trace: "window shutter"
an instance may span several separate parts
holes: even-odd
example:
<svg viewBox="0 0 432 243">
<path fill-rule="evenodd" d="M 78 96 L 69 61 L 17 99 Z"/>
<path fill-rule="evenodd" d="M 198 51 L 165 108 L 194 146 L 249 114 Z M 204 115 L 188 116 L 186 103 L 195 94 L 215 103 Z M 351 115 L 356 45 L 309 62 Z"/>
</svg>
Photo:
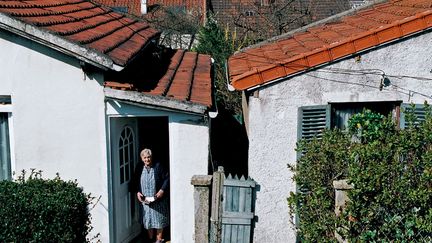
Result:
<svg viewBox="0 0 432 243">
<path fill-rule="evenodd" d="M 8 113 L 0 113 L 0 181 L 3 180 L 10 180 L 11 178 L 11 173 L 10 148 L 8 118 Z"/>
<path fill-rule="evenodd" d="M 315 137 L 320 138 L 322 135 L 324 129 L 330 129 L 330 105 L 319 105 L 317 106 L 305 106 L 299 108 L 298 125 L 298 140 L 302 139 L 311 140 Z"/>
<path fill-rule="evenodd" d="M 410 111 L 414 108 L 410 106 L 412 105 L 411 104 L 403 103 L 401 104 L 400 119 L 400 128 L 404 129 L 405 128 L 408 126 L 408 121 L 406 121 L 406 119 L 405 115 L 406 111 Z M 416 114 L 417 120 L 415 123 L 417 125 L 425 120 L 426 113 L 425 106 L 426 105 L 420 104 L 415 104 L 414 111 L 415 116 Z"/>
</svg>

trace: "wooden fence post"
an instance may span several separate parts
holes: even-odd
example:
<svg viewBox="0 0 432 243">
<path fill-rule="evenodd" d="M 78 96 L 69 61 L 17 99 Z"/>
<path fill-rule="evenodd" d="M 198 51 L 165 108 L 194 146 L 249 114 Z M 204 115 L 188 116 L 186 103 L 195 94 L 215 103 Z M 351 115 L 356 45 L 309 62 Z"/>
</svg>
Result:
<svg viewBox="0 0 432 243">
<path fill-rule="evenodd" d="M 224 181 L 225 177 L 224 174 L 224 170 L 222 166 L 219 166 L 217 171 L 213 173 L 212 193 L 211 206 L 211 216 L 210 220 L 211 224 L 210 233 L 210 243 L 221 243 L 222 221 L 222 200 Z"/>
</svg>

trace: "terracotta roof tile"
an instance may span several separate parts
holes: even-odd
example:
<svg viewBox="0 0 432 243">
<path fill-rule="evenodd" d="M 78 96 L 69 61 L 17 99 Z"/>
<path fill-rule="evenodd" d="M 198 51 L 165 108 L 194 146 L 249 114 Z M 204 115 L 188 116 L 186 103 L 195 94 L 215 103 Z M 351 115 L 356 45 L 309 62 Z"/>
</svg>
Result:
<svg viewBox="0 0 432 243">
<path fill-rule="evenodd" d="M 141 1 L 139 0 L 97 0 L 94 2 L 97 2 L 103 5 L 111 7 L 120 7 L 127 8 L 127 12 L 130 14 L 138 16 L 142 15 L 141 14 Z"/>
<path fill-rule="evenodd" d="M 138 65 L 135 69 L 140 69 L 143 73 L 147 73 L 147 77 L 142 76 L 135 79 L 132 77 L 129 78 L 126 73 L 113 76 L 107 75 L 107 81 L 104 86 L 116 89 L 138 91 L 146 94 L 160 96 L 176 100 L 182 102 L 189 102 L 210 107 L 212 106 L 212 90 L 211 67 L 211 60 L 210 56 L 182 50 L 172 50 L 162 58 L 157 60 L 143 60 L 143 63 Z M 155 66 L 159 68 L 163 66 L 166 61 L 166 67 L 159 71 L 160 73 L 154 73 Z M 134 73 L 137 70 L 125 70 L 124 72 Z M 146 61 L 151 62 L 152 66 L 145 63 Z M 152 78 L 147 78 L 149 75 Z"/>
<path fill-rule="evenodd" d="M 161 5 L 169 7 L 175 7 L 180 6 L 185 7 L 187 11 L 196 10 L 203 12 L 206 11 L 206 1 L 204 0 L 148 0 L 147 3 L 149 6 L 156 5 Z"/>
<path fill-rule="evenodd" d="M 306 70 L 312 67 L 333 61 L 355 53 L 414 33 L 432 28 L 432 0 L 389 0 L 388 2 L 375 4 L 356 11 L 349 11 L 342 17 L 331 19 L 294 32 L 245 49 L 231 56 L 228 63 L 231 82 L 236 89 L 243 90 L 267 83 L 280 78 Z"/>
<path fill-rule="evenodd" d="M 159 32 L 151 28 L 144 21 L 125 16 L 114 12 L 110 9 L 86 0 L 56 0 L 50 1 L 44 0 L 14 1 L 0 0 L 0 12 L 31 25 L 35 26 L 44 31 L 52 33 L 60 37 L 106 56 L 119 66 L 124 66 L 143 48 L 153 39 L 159 37 Z"/>
</svg>

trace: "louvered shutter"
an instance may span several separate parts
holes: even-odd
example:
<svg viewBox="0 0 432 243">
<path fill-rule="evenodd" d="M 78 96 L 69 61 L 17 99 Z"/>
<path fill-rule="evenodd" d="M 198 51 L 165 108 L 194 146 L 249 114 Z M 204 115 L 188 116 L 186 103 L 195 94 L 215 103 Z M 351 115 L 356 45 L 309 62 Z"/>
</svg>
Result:
<svg viewBox="0 0 432 243">
<path fill-rule="evenodd" d="M 410 111 L 414 108 L 411 105 L 411 104 L 402 103 L 401 105 L 400 120 L 400 128 L 402 128 L 402 129 L 408 126 L 408 121 L 406 121 L 406 119 L 405 115 L 406 111 Z M 417 119 L 415 123 L 417 125 L 425 120 L 426 113 L 425 108 L 426 107 L 422 104 L 415 104 L 414 111 L 415 116 L 416 114 Z"/>
<path fill-rule="evenodd" d="M 299 108 L 298 125 L 298 139 L 302 139 L 311 140 L 315 137 L 320 138 L 322 135 L 325 128 L 330 129 L 330 105 L 318 105 L 316 106 L 305 106 Z"/>
</svg>

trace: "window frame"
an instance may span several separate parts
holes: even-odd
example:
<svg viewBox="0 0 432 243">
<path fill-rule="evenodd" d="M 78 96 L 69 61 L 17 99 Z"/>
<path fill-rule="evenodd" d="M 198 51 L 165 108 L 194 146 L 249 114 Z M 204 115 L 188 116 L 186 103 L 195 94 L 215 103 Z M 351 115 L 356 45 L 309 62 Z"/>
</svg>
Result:
<svg viewBox="0 0 432 243">
<path fill-rule="evenodd" d="M 0 103 L 0 113 L 7 113 L 8 119 L 9 146 L 10 160 L 10 167 L 11 177 L 12 179 L 16 170 L 15 157 L 14 143 L 13 122 L 12 105 L 13 104 L 9 103 L 4 104 Z"/>
<path fill-rule="evenodd" d="M 298 109 L 297 137 L 297 141 L 306 138 L 307 140 L 311 139 L 303 135 L 303 114 L 305 110 L 326 109 L 326 129 L 333 129 L 335 124 L 333 124 L 332 120 L 333 112 L 333 106 L 338 106 L 341 104 L 347 105 L 351 103 L 354 104 L 376 104 L 380 103 L 395 104 L 391 111 L 393 119 L 399 128 L 404 129 L 406 125 L 405 122 L 405 109 L 410 109 L 411 104 L 398 100 L 392 101 L 376 101 L 354 102 L 330 102 L 326 104 L 320 105 L 312 105 L 300 106 Z M 425 113 L 423 104 L 414 104 L 415 113 L 419 116 L 420 121 L 424 119 L 424 115 Z M 319 131 L 316 135 L 320 135 Z"/>
<path fill-rule="evenodd" d="M 135 155 L 136 153 L 135 149 L 136 147 L 136 137 L 134 131 L 131 126 L 127 125 L 123 127 L 121 133 L 120 131 L 120 136 L 118 141 L 118 145 L 119 163 L 120 163 L 119 168 L 119 179 L 120 185 L 130 182 L 132 178 L 133 171 L 136 161 Z M 126 155 L 127 152 L 127 157 Z"/>
</svg>

